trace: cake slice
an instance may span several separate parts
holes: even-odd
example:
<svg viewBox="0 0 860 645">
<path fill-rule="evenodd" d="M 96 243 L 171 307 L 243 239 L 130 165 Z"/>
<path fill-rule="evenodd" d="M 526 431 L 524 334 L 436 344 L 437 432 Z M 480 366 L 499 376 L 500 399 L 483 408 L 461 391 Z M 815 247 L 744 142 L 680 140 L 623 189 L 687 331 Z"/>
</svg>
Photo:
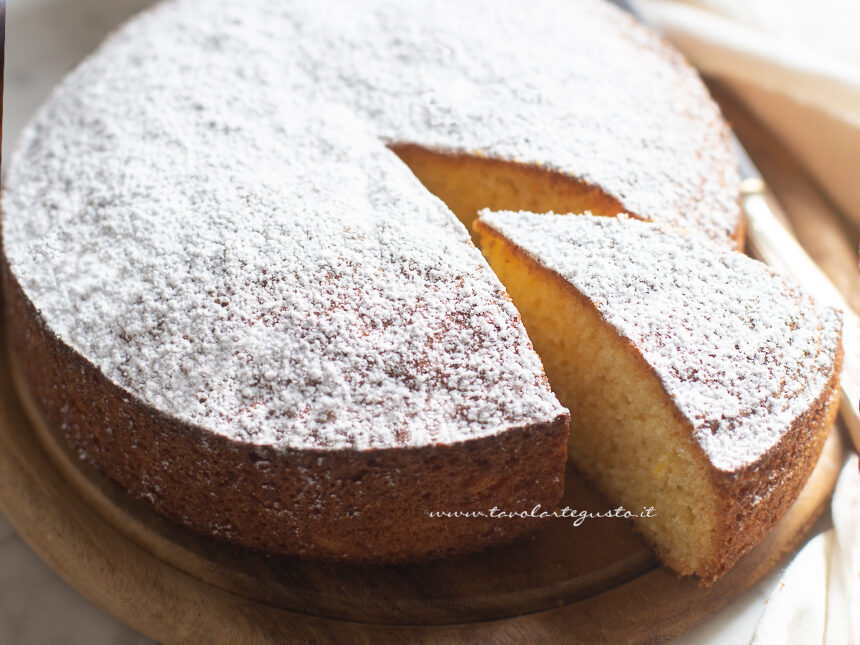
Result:
<svg viewBox="0 0 860 645">
<path fill-rule="evenodd" d="M 706 239 L 632 219 L 484 211 L 475 225 L 484 253 L 516 304 L 557 396 L 572 412 L 569 458 L 614 503 L 634 513 L 654 506 L 653 516 L 633 520 L 664 563 L 681 574 L 695 574 L 709 581 L 718 578 L 780 518 L 796 498 L 819 455 L 836 410 L 841 353 L 841 313 L 817 304 L 793 283 L 752 258 L 717 247 Z"/>
</svg>

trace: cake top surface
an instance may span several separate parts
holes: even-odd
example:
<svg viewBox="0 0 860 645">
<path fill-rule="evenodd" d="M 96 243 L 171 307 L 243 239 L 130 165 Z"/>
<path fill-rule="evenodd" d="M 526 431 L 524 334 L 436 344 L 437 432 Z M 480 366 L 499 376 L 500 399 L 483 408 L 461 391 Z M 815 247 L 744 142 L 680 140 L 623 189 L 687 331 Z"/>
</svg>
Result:
<svg viewBox="0 0 860 645">
<path fill-rule="evenodd" d="M 840 349 L 841 313 L 829 307 L 819 306 L 792 281 L 763 264 L 736 252 L 724 250 L 706 239 L 627 218 L 483 212 L 480 220 L 516 245 L 538 263 L 561 276 L 594 304 L 604 319 L 642 353 L 693 428 L 693 435 L 715 468 L 731 472 L 751 463 L 770 449 L 827 388 Z"/>
<path fill-rule="evenodd" d="M 144 14 L 120 31 L 87 67 L 102 66 L 111 77 L 100 83 L 101 93 L 87 92 L 93 114 L 89 126 L 121 127 L 124 106 L 133 116 L 141 111 L 134 105 L 149 86 L 159 93 L 171 90 L 185 99 L 166 102 L 160 119 L 197 105 L 202 113 L 188 123 L 201 127 L 233 116 L 236 128 L 254 128 L 251 118 L 270 118 L 262 105 L 248 115 L 231 114 L 226 97 L 217 102 L 218 94 L 245 91 L 266 95 L 281 92 L 346 106 L 379 141 L 412 143 L 429 147 L 538 165 L 598 185 L 638 216 L 696 230 L 728 242 L 739 221 L 737 170 L 722 117 L 693 69 L 655 34 L 610 4 L 597 0 L 535 0 L 526 10 L 518 0 L 375 0 L 355 4 L 328 0 L 267 1 L 174 0 Z M 72 102 L 93 74 L 77 73 L 65 83 L 53 102 Z M 148 145 L 118 152 L 132 155 Z M 194 101 L 202 89 L 208 100 Z M 95 128 L 89 136 L 104 134 Z"/>
<path fill-rule="evenodd" d="M 120 386 L 167 413 L 243 440 L 285 446 L 326 448 L 422 445 L 488 435 L 507 427 L 543 421 L 561 414 L 513 308 L 459 222 L 385 146 L 396 141 L 543 165 L 601 185 L 638 214 L 692 227 L 724 241 L 736 224 L 736 178 L 721 119 L 693 71 L 650 32 L 613 8 L 596 1 L 541 0 L 527 11 L 515 0 L 374 0 L 368 3 L 177 0 L 158 5 L 127 24 L 60 85 L 23 135 L 8 174 L 4 200 L 4 249 L 14 274 L 50 329 Z"/>
<path fill-rule="evenodd" d="M 359 449 L 451 443 L 557 418 L 565 412 L 551 393 L 517 313 L 460 224 L 438 200 L 422 191 L 417 180 L 393 154 L 350 122 L 350 114 L 320 106 L 311 111 L 284 100 L 277 107 L 278 119 L 266 119 L 245 136 L 225 127 L 203 132 L 174 115 L 170 127 L 185 128 L 205 139 L 165 145 L 119 161 L 115 154 L 130 138 L 145 141 L 165 135 L 158 114 L 168 96 L 155 93 L 141 108 L 151 113 L 111 132 L 112 146 L 80 129 L 80 136 L 65 138 L 65 152 L 43 130 L 28 145 L 51 147 L 51 165 L 38 192 L 44 208 L 26 221 L 11 219 L 6 241 L 20 282 L 54 332 L 117 383 L 147 403 L 180 419 L 246 442 L 292 448 Z M 34 182 L 19 183 L 13 171 L 9 189 L 6 203 L 23 210 L 36 196 Z M 94 178 L 82 194 L 60 183 Z M 290 140 L 289 155 L 280 154 L 285 131 Z M 247 95 L 245 110 L 266 99 Z M 58 110 L 45 124 L 72 116 Z M 396 207 L 397 217 L 377 214 Z M 234 155 L 239 138 L 245 154 Z M 72 118 L 89 118 L 87 109 Z M 291 166 L 302 161 L 304 173 Z"/>
</svg>

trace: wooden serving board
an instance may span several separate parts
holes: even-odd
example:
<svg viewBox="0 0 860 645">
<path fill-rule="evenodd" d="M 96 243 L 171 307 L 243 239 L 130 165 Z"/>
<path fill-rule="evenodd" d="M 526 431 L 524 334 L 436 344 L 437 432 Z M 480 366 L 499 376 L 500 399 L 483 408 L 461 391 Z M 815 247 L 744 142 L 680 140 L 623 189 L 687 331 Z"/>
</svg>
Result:
<svg viewBox="0 0 860 645">
<path fill-rule="evenodd" d="M 0 350 L 0 508 L 25 540 L 55 570 L 86 597 L 137 630 L 163 643 L 405 642 L 460 643 L 554 642 L 585 643 L 658 642 L 681 634 L 757 582 L 793 549 L 825 508 L 845 454 L 845 441 L 839 427 L 830 436 L 818 465 L 796 504 L 758 547 L 745 556 L 727 576 L 711 587 L 700 587 L 695 579 L 680 579 L 657 564 L 626 522 L 618 519 L 588 520 L 578 528 L 562 519 L 514 545 L 471 556 L 418 565 L 379 567 L 322 564 L 290 558 L 274 558 L 214 541 L 163 520 L 71 454 L 41 419 L 19 377 L 4 343 Z M 579 509 L 604 510 L 609 506 L 570 470 L 567 474 L 565 504 Z"/>
</svg>

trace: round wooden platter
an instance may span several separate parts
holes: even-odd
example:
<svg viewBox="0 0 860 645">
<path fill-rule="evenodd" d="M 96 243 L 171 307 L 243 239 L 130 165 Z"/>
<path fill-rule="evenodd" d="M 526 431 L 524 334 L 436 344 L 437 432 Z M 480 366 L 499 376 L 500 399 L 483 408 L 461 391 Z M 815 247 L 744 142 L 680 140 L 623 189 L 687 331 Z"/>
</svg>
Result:
<svg viewBox="0 0 860 645">
<path fill-rule="evenodd" d="M 819 463 L 796 504 L 758 547 L 749 553 L 721 580 L 706 588 L 693 579 L 680 579 L 657 563 L 623 519 L 590 519 L 577 528 L 568 520 L 558 520 L 512 546 L 434 563 L 392 567 L 346 566 L 270 557 L 217 542 L 165 521 L 72 455 L 41 419 L 20 380 L 5 344 L 0 346 L 0 508 L 20 534 L 43 559 L 82 594 L 141 633 L 163 643 L 234 643 L 337 642 L 382 643 L 554 642 L 583 643 L 659 642 L 681 634 L 754 584 L 793 550 L 826 506 L 846 450 L 841 428 L 832 431 Z M 565 504 L 578 509 L 605 510 L 608 506 L 570 470 L 567 474 Z"/>
</svg>

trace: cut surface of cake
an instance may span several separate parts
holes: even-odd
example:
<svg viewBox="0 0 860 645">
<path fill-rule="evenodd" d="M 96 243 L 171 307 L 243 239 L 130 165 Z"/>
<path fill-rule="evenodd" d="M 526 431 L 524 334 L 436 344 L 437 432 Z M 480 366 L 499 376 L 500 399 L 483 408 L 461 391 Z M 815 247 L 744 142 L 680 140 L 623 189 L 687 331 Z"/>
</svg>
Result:
<svg viewBox="0 0 860 645">
<path fill-rule="evenodd" d="M 194 529 L 268 551 L 350 560 L 397 561 L 468 551 L 520 535 L 529 523 L 429 518 L 427 512 L 552 505 L 561 497 L 568 415 L 552 394 L 517 313 L 464 227 L 482 206 L 619 211 L 699 231 L 727 248 L 739 246 L 738 175 L 720 113 L 692 68 L 654 33 L 601 1 L 542 0 L 528 9 L 512 0 L 366 2 L 177 0 L 158 5 L 124 26 L 60 85 L 24 133 L 9 169 L 3 201 L 3 271 L 10 335 L 26 380 L 52 426 L 103 472 L 156 510 Z"/>
<path fill-rule="evenodd" d="M 485 211 L 475 225 L 483 251 L 515 302 L 559 400 L 571 409 L 570 458 L 610 499 L 634 512 L 653 506 L 657 514 L 636 520 L 638 528 L 665 563 L 681 574 L 696 574 L 709 581 L 721 575 L 779 519 L 797 495 L 816 462 L 836 410 L 841 352 L 841 314 L 828 307 L 818 306 L 792 282 L 751 258 L 720 248 L 701 237 L 626 218 Z"/>
</svg>

